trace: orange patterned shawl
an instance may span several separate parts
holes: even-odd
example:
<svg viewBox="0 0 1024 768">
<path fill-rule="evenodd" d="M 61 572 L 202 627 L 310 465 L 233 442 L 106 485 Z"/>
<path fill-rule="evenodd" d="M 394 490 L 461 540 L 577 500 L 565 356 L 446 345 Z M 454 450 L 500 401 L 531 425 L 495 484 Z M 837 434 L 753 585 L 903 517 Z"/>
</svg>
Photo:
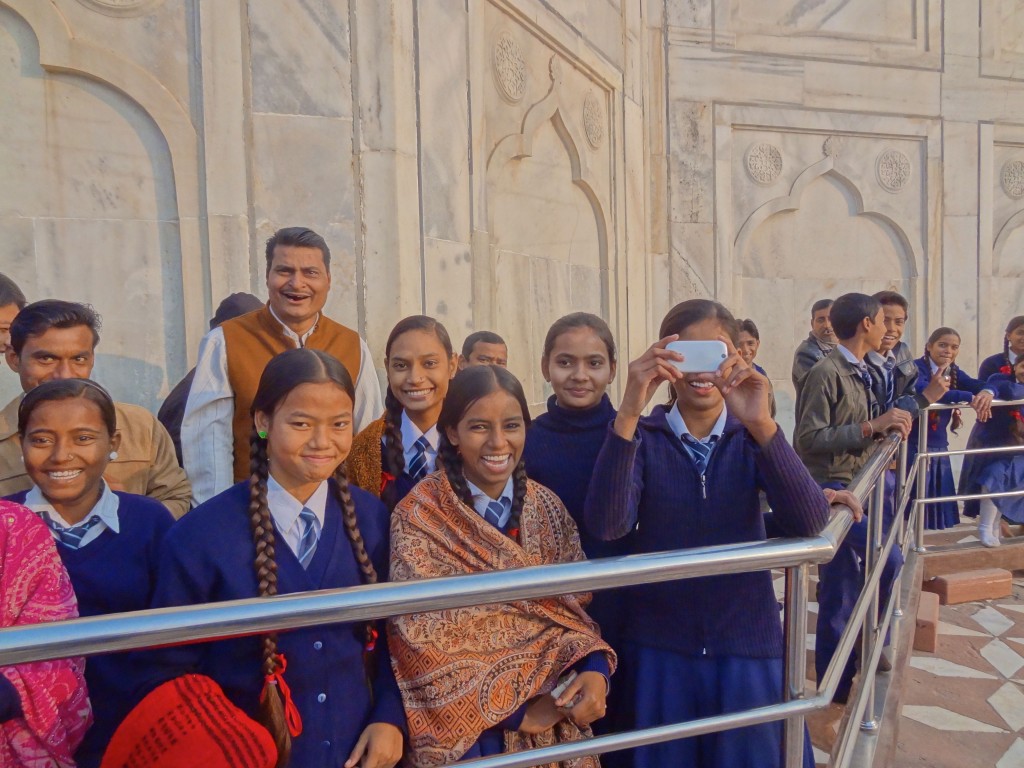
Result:
<svg viewBox="0 0 1024 768">
<path fill-rule="evenodd" d="M 592 652 L 604 651 L 614 669 L 615 653 L 600 638 L 598 625 L 583 611 L 590 594 L 579 594 L 400 616 L 388 622 L 389 648 L 408 718 L 410 746 L 407 762 L 420 768 L 443 765 L 459 759 L 486 730 L 498 724 L 531 698 L 551 691 L 564 671 Z M 530 480 L 520 520 L 520 544 L 500 532 L 458 499 L 443 472 L 436 472 L 419 483 L 393 511 L 391 530 L 391 580 L 398 581 L 584 560 L 576 527 L 560 500 L 548 489 Z M 590 736 L 565 719 L 550 731 L 534 736 L 508 731 L 504 742 L 508 752 Z M 598 768 L 596 756 L 561 763 L 566 768 Z"/>
</svg>

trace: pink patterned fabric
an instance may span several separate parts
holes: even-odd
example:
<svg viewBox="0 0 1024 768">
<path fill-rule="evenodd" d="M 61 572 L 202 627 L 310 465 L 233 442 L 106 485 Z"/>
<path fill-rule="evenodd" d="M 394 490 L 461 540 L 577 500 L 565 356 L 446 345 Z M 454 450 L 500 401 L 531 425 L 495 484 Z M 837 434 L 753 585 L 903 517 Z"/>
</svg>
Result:
<svg viewBox="0 0 1024 768">
<path fill-rule="evenodd" d="M 0 667 L 0 671 L 19 693 L 23 716 L 0 724 L 0 766 L 29 768 L 74 767 L 73 754 L 93 721 L 84 678 L 84 658 L 73 658 Z M 77 602 L 68 576 L 58 554 L 50 531 L 36 515 L 20 505 L 0 500 L 0 626 L 5 627 L 62 620 L 78 617 Z"/>
</svg>

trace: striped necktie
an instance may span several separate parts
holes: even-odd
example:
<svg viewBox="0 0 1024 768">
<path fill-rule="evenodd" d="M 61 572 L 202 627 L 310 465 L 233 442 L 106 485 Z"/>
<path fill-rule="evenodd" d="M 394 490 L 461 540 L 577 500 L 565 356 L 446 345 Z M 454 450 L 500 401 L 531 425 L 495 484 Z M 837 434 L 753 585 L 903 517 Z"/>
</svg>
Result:
<svg viewBox="0 0 1024 768">
<path fill-rule="evenodd" d="M 884 371 L 886 394 L 886 409 L 892 408 L 894 404 L 895 384 L 894 370 L 896 363 L 895 358 L 889 357 L 884 364 Z"/>
<path fill-rule="evenodd" d="M 320 530 L 320 522 L 314 512 L 304 506 L 299 515 L 299 520 L 303 526 L 297 554 L 299 561 L 303 568 L 307 569 L 316 551 Z"/>
<path fill-rule="evenodd" d="M 708 442 L 699 441 L 690 434 L 684 433 L 683 437 L 684 443 L 700 474 L 703 475 L 707 467 L 714 445 L 718 438 L 718 435 L 712 435 Z"/>
<path fill-rule="evenodd" d="M 52 519 L 49 515 L 44 513 L 44 519 L 50 529 L 56 534 L 59 541 L 69 549 L 76 550 L 81 547 L 82 541 L 88 532 L 95 526 L 101 522 L 101 518 L 97 515 L 91 516 L 84 522 L 76 526 L 64 527 Z"/>
<path fill-rule="evenodd" d="M 858 366 L 855 366 L 858 373 L 864 386 L 867 399 L 869 414 L 869 418 L 876 418 L 880 413 L 880 411 L 874 389 L 874 381 L 866 364 L 862 363 Z"/>
<path fill-rule="evenodd" d="M 408 467 L 407 472 L 414 481 L 418 481 L 424 477 L 427 473 L 427 450 L 430 446 L 429 442 L 425 435 L 421 435 L 415 442 L 413 447 L 416 452 Z"/>
<path fill-rule="evenodd" d="M 500 530 L 501 528 L 501 520 L 505 510 L 504 505 L 501 500 L 493 500 L 487 503 L 484 513 L 485 520 Z"/>
</svg>

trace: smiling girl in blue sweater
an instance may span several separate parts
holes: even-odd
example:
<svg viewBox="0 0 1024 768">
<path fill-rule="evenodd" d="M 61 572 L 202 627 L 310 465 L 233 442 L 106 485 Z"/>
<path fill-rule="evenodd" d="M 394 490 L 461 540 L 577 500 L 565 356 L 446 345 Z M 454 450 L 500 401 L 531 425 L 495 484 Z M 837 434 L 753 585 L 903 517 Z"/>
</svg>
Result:
<svg viewBox="0 0 1024 768">
<path fill-rule="evenodd" d="M 775 513 L 775 522 L 790 536 L 816 535 L 828 523 L 829 504 L 769 414 L 769 382 L 746 364 L 736 350 L 737 323 L 725 307 L 709 300 L 690 300 L 674 307 L 661 323 L 661 339 L 630 365 L 622 402 L 599 455 L 586 501 L 585 522 L 591 534 L 610 541 L 633 533 L 632 551 L 638 553 L 763 540 L 766 534 L 758 494 L 763 489 Z M 625 641 L 621 649 L 638 729 L 684 721 L 781 701 L 783 632 L 769 572 L 761 571 L 647 585 L 632 589 L 623 629 Z M 705 768 L 763 768 L 780 764 L 782 724 L 770 723 L 636 749 L 636 768 L 683 765 Z M 675 340 L 724 340 L 730 355 L 715 373 L 683 373 L 672 364 L 683 357 L 665 348 Z M 670 402 L 645 417 L 640 416 L 662 382 L 670 383 Z M 807 745 L 804 764 L 814 764 Z"/>
</svg>

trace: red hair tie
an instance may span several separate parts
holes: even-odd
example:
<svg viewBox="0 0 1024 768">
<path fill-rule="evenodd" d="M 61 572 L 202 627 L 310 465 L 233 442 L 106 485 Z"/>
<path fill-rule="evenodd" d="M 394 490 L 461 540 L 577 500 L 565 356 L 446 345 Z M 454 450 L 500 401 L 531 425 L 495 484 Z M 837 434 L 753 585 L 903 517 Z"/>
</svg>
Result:
<svg viewBox="0 0 1024 768">
<path fill-rule="evenodd" d="M 515 527 L 508 531 L 507 535 L 514 540 L 518 540 L 520 531 L 519 527 Z"/>
<path fill-rule="evenodd" d="M 285 719 L 290 735 L 295 738 L 300 735 L 303 729 L 301 717 L 297 707 L 294 702 L 289 687 L 283 678 L 287 666 L 287 662 L 284 654 L 275 654 L 275 672 L 264 676 L 264 685 L 259 697 L 260 703 L 264 701 L 269 692 L 268 687 L 273 685 L 277 686 L 284 702 L 284 709 Z"/>
<path fill-rule="evenodd" d="M 1024 416 L 1019 409 L 1014 409 L 1012 415 L 1013 418 L 1018 421 L 1024 423 Z"/>
<path fill-rule="evenodd" d="M 929 414 L 929 427 L 931 431 L 936 432 L 938 431 L 939 421 L 939 413 L 934 411 Z"/>
<path fill-rule="evenodd" d="M 1000 367 L 999 372 L 1002 374 L 1009 375 L 1013 372 L 1011 366 L 1007 365 L 1004 365 Z"/>
<path fill-rule="evenodd" d="M 365 644 L 364 648 L 365 652 L 369 653 L 374 652 L 379 635 L 378 631 L 375 627 L 371 627 L 369 633 L 369 638 Z"/>
<path fill-rule="evenodd" d="M 380 494 L 383 495 L 384 491 L 389 484 L 394 482 L 396 478 L 388 472 L 382 471 L 381 475 L 381 479 Z"/>
</svg>

